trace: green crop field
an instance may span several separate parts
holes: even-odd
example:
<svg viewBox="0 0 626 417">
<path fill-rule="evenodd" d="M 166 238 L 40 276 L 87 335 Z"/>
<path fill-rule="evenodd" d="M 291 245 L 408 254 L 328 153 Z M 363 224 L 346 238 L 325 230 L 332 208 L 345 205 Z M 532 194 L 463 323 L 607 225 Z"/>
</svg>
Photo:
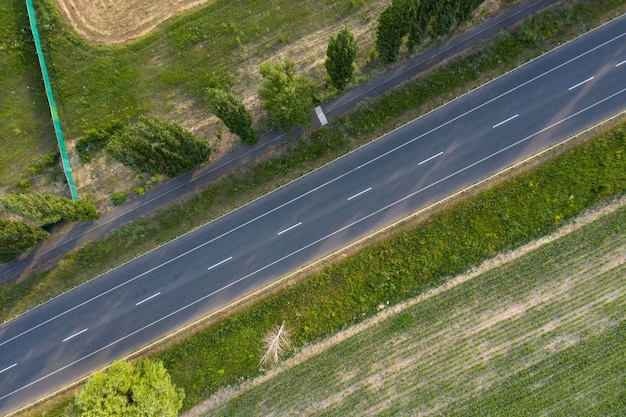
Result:
<svg viewBox="0 0 626 417">
<path fill-rule="evenodd" d="M 626 243 L 626 207 L 615 212 L 509 263 L 471 279 L 458 279 L 459 284 L 416 303 L 411 307 L 307 360 L 238 393 L 231 400 L 212 407 L 205 415 L 234 416 L 281 416 L 296 415 L 319 416 L 385 416 L 428 415 L 465 416 L 539 416 L 622 415 L 626 408 Z"/>
</svg>

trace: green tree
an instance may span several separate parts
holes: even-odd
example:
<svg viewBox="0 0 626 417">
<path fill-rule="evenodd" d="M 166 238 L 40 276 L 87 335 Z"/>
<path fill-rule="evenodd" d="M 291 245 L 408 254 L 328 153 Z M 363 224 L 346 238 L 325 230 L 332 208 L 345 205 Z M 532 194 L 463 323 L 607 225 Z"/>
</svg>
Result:
<svg viewBox="0 0 626 417">
<path fill-rule="evenodd" d="M 201 163 L 207 161 L 210 155 L 210 150 L 207 143 L 196 138 L 189 132 L 175 124 L 162 121 L 152 117 L 142 117 L 139 122 L 122 133 L 112 137 L 105 149 L 111 157 L 139 172 L 144 172 L 152 174 L 163 174 L 172 177 L 190 170 Z"/>
<path fill-rule="evenodd" d="M 419 46 L 423 40 L 428 26 L 428 14 L 427 9 L 430 5 L 427 1 L 421 0 L 396 0 L 396 3 L 402 3 L 398 6 L 404 11 L 405 26 L 408 35 L 407 46 L 410 54 L 414 51 L 415 47 Z"/>
<path fill-rule="evenodd" d="M 443 36 L 450 32 L 455 23 L 458 7 L 458 3 L 453 0 L 441 0 L 431 17 L 430 24 L 432 35 L 437 36 Z"/>
<path fill-rule="evenodd" d="M 6 210 L 36 222 L 49 223 L 53 223 L 57 222 L 63 218 L 69 221 L 90 220 L 96 219 L 98 215 L 97 211 L 94 205 L 90 202 L 82 200 L 72 200 L 46 193 L 44 194 L 10 194 L 0 198 L 0 203 L 4 206 Z"/>
<path fill-rule="evenodd" d="M 78 417 L 176 417 L 184 399 L 184 391 L 180 388 L 176 388 L 161 361 L 143 360 L 135 366 L 123 361 L 116 362 L 105 372 L 99 372 L 90 377 L 86 385 L 74 400 L 74 412 Z"/>
<path fill-rule="evenodd" d="M 352 77 L 354 69 L 354 61 L 358 53 L 358 46 L 352 33 L 346 27 L 338 33 L 336 37 L 331 37 L 327 46 L 325 66 L 332 83 L 338 91 L 342 91 L 350 81 Z"/>
<path fill-rule="evenodd" d="M 378 21 L 375 44 L 378 53 L 383 63 L 388 64 L 394 63 L 397 59 L 402 43 L 403 38 L 406 34 L 407 28 L 402 8 L 398 6 L 396 2 L 394 2 L 384 10 L 381 14 Z"/>
<path fill-rule="evenodd" d="M 210 108 L 216 116 L 222 120 L 230 132 L 240 137 L 243 143 L 252 144 L 258 142 L 258 137 L 252 127 L 252 119 L 249 113 L 245 108 L 242 102 L 233 95 L 216 88 L 209 88 L 207 91 L 206 99 Z"/>
<path fill-rule="evenodd" d="M 298 125 L 305 126 L 312 122 L 312 112 L 314 107 L 313 98 L 316 86 L 308 77 L 297 75 L 295 63 L 290 60 L 272 65 L 268 63 L 261 64 L 260 72 L 264 80 L 258 92 L 259 96 L 263 102 L 263 106 L 268 112 L 272 121 L 275 125 L 290 128 Z"/>
<path fill-rule="evenodd" d="M 5 220 L 0 218 L 0 262 L 8 262 L 28 249 L 35 246 L 49 237 L 48 233 L 40 228 L 31 226 L 23 222 Z"/>
</svg>

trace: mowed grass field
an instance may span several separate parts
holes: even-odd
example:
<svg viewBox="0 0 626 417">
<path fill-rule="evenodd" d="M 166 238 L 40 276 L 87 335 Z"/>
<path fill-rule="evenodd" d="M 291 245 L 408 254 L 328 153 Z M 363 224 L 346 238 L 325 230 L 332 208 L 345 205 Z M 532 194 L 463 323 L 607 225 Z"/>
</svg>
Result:
<svg viewBox="0 0 626 417">
<path fill-rule="evenodd" d="M 615 212 L 500 267 L 473 278 L 459 277 L 449 282 L 449 288 L 425 295 L 412 306 L 305 361 L 287 369 L 260 383 L 253 383 L 229 401 L 216 401 L 204 416 L 405 416 L 409 415 L 484 416 L 623 416 L 626 409 L 626 249 L 626 207 Z"/>
</svg>

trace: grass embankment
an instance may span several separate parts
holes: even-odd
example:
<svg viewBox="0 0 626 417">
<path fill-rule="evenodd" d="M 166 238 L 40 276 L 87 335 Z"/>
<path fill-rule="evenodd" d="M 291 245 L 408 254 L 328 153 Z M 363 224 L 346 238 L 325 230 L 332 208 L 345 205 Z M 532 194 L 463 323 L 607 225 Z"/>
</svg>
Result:
<svg viewBox="0 0 626 417">
<path fill-rule="evenodd" d="M 206 409 L 206 416 L 263 416 L 267 415 L 352 416 L 438 415 L 455 416 L 621 415 L 626 407 L 626 362 L 623 357 L 626 346 L 626 233 L 626 207 L 621 209 L 509 263 L 473 278 L 462 276 L 454 279 L 458 284 L 423 300 L 383 321 L 264 381 L 242 390 L 231 389 L 232 399 Z"/>
<path fill-rule="evenodd" d="M 3 0 L 0 4 L 0 75 L 0 127 L 0 190 L 3 186 L 15 185 L 28 168 L 36 164 L 44 154 L 55 152 L 56 143 L 36 53 L 29 26 L 25 3 L 23 0 Z"/>
</svg>

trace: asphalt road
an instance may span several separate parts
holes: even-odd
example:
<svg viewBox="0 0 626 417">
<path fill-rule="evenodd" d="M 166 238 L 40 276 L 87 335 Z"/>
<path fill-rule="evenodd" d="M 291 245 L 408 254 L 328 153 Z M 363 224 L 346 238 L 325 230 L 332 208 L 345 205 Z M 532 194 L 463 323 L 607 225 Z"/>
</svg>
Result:
<svg viewBox="0 0 626 417">
<path fill-rule="evenodd" d="M 65 233 L 54 233 L 52 237 L 16 260 L 6 264 L 0 264 L 0 284 L 19 277 L 33 269 L 52 262 L 56 260 L 66 253 L 88 242 L 102 237 L 111 231 L 124 224 L 161 207 L 182 196 L 193 192 L 234 169 L 256 159 L 273 148 L 297 139 L 302 133 L 301 128 L 289 133 L 277 131 L 262 135 L 257 146 L 242 146 L 224 155 L 210 164 L 200 167 L 193 171 L 175 178 L 124 205 L 117 207 L 105 213 L 96 221 L 78 223 Z M 541 10 L 557 2 L 557 0 L 527 0 L 521 2 L 419 54 L 407 62 L 392 67 L 366 83 L 353 89 L 322 106 L 329 122 L 354 109 L 357 104 L 363 100 L 379 96 L 441 63 L 452 56 Z M 320 123 L 316 120 L 312 127 L 318 127 Z"/>
<path fill-rule="evenodd" d="M 352 241 L 569 136 L 626 108 L 626 20 L 625 16 L 555 50 L 316 171 L 181 238 L 41 306 L 0 328 L 0 410 L 3 414 L 68 383 L 225 304 Z"/>
</svg>

